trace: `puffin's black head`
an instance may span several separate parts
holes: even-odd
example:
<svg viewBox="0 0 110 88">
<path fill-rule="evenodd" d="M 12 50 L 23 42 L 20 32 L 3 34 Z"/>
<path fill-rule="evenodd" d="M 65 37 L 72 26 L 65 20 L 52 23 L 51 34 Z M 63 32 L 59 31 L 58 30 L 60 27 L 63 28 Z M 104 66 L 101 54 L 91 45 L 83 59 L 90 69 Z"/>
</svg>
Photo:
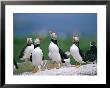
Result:
<svg viewBox="0 0 110 88">
<path fill-rule="evenodd" d="M 95 54 L 97 53 L 97 49 L 96 44 L 93 40 L 91 43 L 90 41 L 90 51 Z"/>
<path fill-rule="evenodd" d="M 49 31 L 49 32 L 51 39 L 56 40 L 57 40 L 57 36 L 55 32 L 53 32 Z"/>
<path fill-rule="evenodd" d="M 34 41 L 34 48 L 39 47 L 40 47 L 40 38 L 36 38 Z"/>
<path fill-rule="evenodd" d="M 90 44 L 90 46 L 96 46 L 96 43 L 93 41 L 91 41 Z"/>
<path fill-rule="evenodd" d="M 32 38 L 27 38 L 27 46 L 29 46 L 33 43 Z"/>
<path fill-rule="evenodd" d="M 57 44 L 57 36 L 55 32 L 49 32 L 51 39 L 52 42 L 56 44 Z"/>
<path fill-rule="evenodd" d="M 78 47 L 79 45 L 79 36 L 73 36 L 73 43 L 77 45 Z"/>
</svg>

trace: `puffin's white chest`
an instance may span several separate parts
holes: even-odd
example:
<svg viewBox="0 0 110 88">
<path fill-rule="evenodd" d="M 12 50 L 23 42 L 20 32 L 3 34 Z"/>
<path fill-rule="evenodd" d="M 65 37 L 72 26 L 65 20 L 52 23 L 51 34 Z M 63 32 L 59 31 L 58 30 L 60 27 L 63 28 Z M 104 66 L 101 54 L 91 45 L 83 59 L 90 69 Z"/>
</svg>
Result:
<svg viewBox="0 0 110 88">
<path fill-rule="evenodd" d="M 61 62 L 61 57 L 59 53 L 59 49 L 57 45 L 52 42 L 49 44 L 49 58 L 53 60 L 53 61 L 60 62 Z"/>
<path fill-rule="evenodd" d="M 41 65 L 43 56 L 43 53 L 41 49 L 39 48 L 41 47 L 38 47 L 34 49 L 32 53 L 32 62 L 34 66 L 36 66 Z"/>
<path fill-rule="evenodd" d="M 52 42 L 49 44 L 49 51 L 51 52 L 58 53 L 59 51 L 59 49 L 57 45 Z"/>
<path fill-rule="evenodd" d="M 74 52 L 74 53 L 79 51 L 79 48 L 74 44 L 70 47 L 70 51 Z"/>
<path fill-rule="evenodd" d="M 70 52 L 74 59 L 79 62 L 82 62 L 82 57 L 80 56 L 79 49 L 74 43 L 70 48 Z"/>
<path fill-rule="evenodd" d="M 31 54 L 34 49 L 34 45 L 32 44 L 31 46 L 27 46 L 24 52 L 24 58 L 30 58 Z"/>
</svg>

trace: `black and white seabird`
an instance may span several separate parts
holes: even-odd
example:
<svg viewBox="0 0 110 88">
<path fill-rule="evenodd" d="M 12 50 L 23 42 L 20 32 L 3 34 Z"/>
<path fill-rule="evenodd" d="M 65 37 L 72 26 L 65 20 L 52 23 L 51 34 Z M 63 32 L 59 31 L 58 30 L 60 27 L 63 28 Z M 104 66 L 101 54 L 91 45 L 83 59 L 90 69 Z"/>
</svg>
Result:
<svg viewBox="0 0 110 88">
<path fill-rule="evenodd" d="M 19 57 L 21 61 L 22 60 L 28 61 L 28 60 L 32 61 L 31 56 L 33 49 L 34 51 L 34 46 L 32 40 L 32 38 L 27 38 L 27 44 L 22 50 Z"/>
</svg>

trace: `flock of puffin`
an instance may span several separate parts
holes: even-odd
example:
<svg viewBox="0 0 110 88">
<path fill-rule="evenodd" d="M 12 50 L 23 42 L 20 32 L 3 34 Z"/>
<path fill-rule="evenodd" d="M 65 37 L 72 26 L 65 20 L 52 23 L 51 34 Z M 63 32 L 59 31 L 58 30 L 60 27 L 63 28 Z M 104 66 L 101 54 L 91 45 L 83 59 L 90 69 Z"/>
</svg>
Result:
<svg viewBox="0 0 110 88">
<path fill-rule="evenodd" d="M 21 59 L 19 60 L 31 61 L 34 67 L 32 72 L 34 73 L 36 72 L 44 69 L 45 71 L 44 67 L 46 67 L 48 69 L 56 68 L 58 69 L 64 65 L 70 64 L 70 56 L 72 56 L 76 62 L 76 63 L 75 67 L 79 67 L 82 65 L 80 64 L 87 63 L 89 61 L 93 62 L 96 61 L 97 61 L 97 49 L 96 45 L 94 41 L 90 42 L 90 49 L 85 53 L 82 52 L 79 46 L 79 36 L 75 35 L 73 36 L 72 41 L 73 43 L 71 47 L 70 46 L 70 51 L 64 52 L 59 46 L 57 42 L 57 34 L 54 32 L 49 32 L 49 36 L 50 34 L 51 41 L 48 48 L 49 50 L 48 56 L 50 61 L 52 62 L 44 66 L 44 58 L 42 49 L 40 47 L 41 42 L 40 38 L 37 37 L 33 42 L 32 38 L 27 38 L 27 44 L 25 48 L 23 48 L 21 52 L 19 58 Z M 16 62 L 14 60 L 14 65 L 17 70 L 18 68 L 18 66 Z"/>
</svg>

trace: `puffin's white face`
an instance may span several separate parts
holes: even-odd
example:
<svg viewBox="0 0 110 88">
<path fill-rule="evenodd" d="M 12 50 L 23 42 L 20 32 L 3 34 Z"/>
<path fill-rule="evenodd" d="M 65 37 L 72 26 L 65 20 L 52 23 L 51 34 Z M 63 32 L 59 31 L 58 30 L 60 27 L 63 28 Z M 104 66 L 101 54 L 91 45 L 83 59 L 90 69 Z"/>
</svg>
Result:
<svg viewBox="0 0 110 88">
<path fill-rule="evenodd" d="M 73 36 L 73 41 L 78 42 L 79 42 L 79 37 L 77 36 Z"/>
<path fill-rule="evenodd" d="M 55 32 L 53 32 L 50 34 L 51 38 L 52 39 L 57 40 L 57 36 Z"/>
<path fill-rule="evenodd" d="M 90 46 L 92 46 L 91 42 L 90 41 Z"/>
<path fill-rule="evenodd" d="M 32 38 L 27 38 L 27 44 L 32 44 L 33 43 Z"/>
<path fill-rule="evenodd" d="M 92 41 L 91 43 L 90 41 L 90 46 L 96 45 L 94 44 L 96 43 Z"/>
<path fill-rule="evenodd" d="M 40 44 L 40 39 L 38 38 L 37 37 L 34 41 L 34 43 L 35 45 Z"/>
<path fill-rule="evenodd" d="M 68 56 L 70 56 L 70 52 L 68 51 L 67 51 L 64 53 Z"/>
</svg>

